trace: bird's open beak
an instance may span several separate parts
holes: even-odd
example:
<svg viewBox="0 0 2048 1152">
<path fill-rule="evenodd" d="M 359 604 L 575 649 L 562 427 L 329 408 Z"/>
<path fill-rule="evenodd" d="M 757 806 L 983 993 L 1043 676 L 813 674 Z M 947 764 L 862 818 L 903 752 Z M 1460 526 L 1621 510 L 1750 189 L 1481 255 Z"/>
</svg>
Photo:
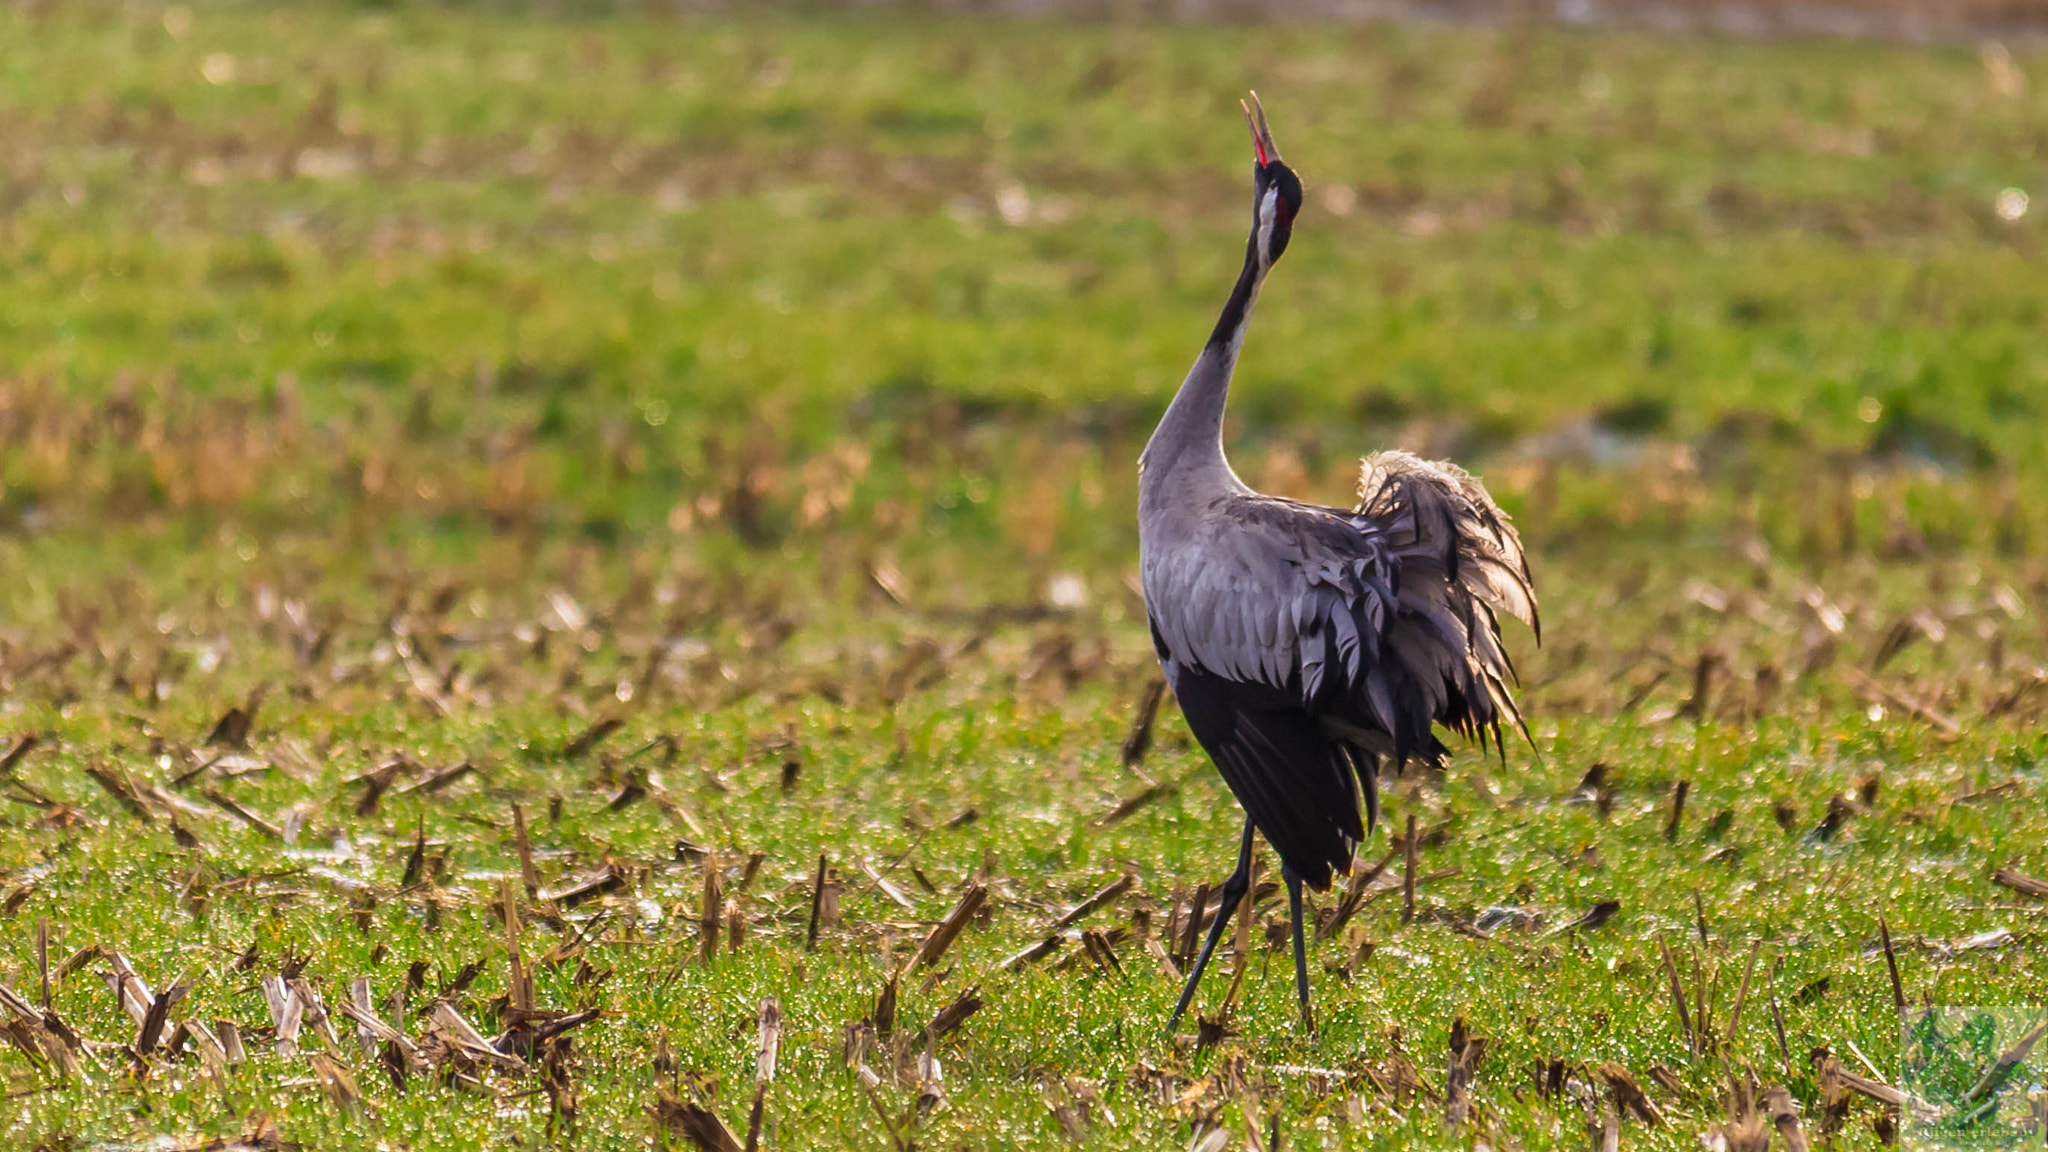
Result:
<svg viewBox="0 0 2048 1152">
<path fill-rule="evenodd" d="M 1250 93 L 1249 103 L 1241 99 L 1240 104 L 1244 111 L 1254 142 L 1258 161 L 1261 166 L 1281 159 L 1280 152 L 1271 134 L 1258 96 L 1255 91 Z"/>
</svg>

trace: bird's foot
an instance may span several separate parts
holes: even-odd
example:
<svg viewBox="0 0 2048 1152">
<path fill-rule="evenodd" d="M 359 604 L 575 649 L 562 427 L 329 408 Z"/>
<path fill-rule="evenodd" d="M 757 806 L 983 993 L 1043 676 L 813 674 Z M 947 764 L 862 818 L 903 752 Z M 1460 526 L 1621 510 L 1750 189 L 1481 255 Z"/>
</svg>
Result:
<svg viewBox="0 0 2048 1152">
<path fill-rule="evenodd" d="M 1227 1013 L 1216 1019 L 1211 1019 L 1205 1016 L 1198 1016 L 1198 1026 L 1196 1038 L 1196 1048 L 1198 1052 L 1205 1050 L 1236 1034 L 1227 1024 Z"/>
</svg>

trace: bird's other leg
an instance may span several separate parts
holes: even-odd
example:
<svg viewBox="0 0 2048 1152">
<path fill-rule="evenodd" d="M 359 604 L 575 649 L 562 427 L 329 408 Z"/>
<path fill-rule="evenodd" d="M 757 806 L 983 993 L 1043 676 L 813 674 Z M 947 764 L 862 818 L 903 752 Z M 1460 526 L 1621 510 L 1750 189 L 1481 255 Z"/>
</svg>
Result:
<svg viewBox="0 0 2048 1152">
<path fill-rule="evenodd" d="M 1203 946 L 1198 954 L 1167 1028 L 1167 1032 L 1171 1034 L 1189 1006 L 1204 970 L 1219 940 L 1242 901 L 1250 886 L 1254 825 L 1248 817 L 1244 829 L 1237 869 L 1222 885 L 1220 906 Z M 1196 908 L 1194 914 L 1199 917 L 1201 910 Z"/>
<path fill-rule="evenodd" d="M 1287 889 L 1292 932 L 1299 1007 L 1305 1028 L 1312 1035 L 1315 1031 L 1315 1023 L 1311 1008 L 1303 919 L 1302 881 L 1291 869 L 1283 866 L 1282 875 Z"/>
</svg>

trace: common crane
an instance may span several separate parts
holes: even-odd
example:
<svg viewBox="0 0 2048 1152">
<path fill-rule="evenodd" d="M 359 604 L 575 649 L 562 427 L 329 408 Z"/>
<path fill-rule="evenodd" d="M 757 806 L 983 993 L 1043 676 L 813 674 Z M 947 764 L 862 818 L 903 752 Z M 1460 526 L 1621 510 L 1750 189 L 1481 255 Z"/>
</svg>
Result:
<svg viewBox="0 0 2048 1152">
<path fill-rule="evenodd" d="M 1207 342 L 1140 456 L 1139 513 L 1142 582 L 1155 650 L 1187 723 L 1246 812 L 1237 868 L 1221 887 L 1222 902 L 1168 1025 L 1170 1033 L 1187 1009 L 1213 951 L 1249 887 L 1255 829 L 1279 855 L 1290 911 L 1298 998 L 1304 1027 L 1313 1032 L 1302 915 L 1302 885 L 1325 891 L 1378 821 L 1377 776 L 1383 760 L 1441 763 L 1448 753 L 1432 726 L 1498 743 L 1503 719 L 1522 726 L 1508 683 L 1515 674 L 1499 640 L 1498 613 L 1513 615 L 1541 634 L 1533 585 L 1517 532 L 1474 477 L 1454 465 L 1387 450 L 1364 458 L 1357 507 L 1344 511 L 1256 493 L 1239 480 L 1226 459 L 1220 435 L 1227 393 L 1260 286 L 1287 246 L 1304 198 L 1300 179 L 1282 160 L 1255 92 L 1244 110 L 1255 148 L 1253 221 L 1242 271 Z"/>
</svg>

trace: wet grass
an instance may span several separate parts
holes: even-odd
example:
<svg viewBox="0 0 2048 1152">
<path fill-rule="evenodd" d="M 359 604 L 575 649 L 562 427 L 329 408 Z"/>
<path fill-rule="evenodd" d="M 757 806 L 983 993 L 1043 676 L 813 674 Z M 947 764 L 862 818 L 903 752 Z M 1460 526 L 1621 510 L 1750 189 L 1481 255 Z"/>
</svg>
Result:
<svg viewBox="0 0 2048 1152">
<path fill-rule="evenodd" d="M 767 1147 L 1368 1145 L 1578 1144 L 1613 1117 L 1627 1146 L 1687 1147 L 1730 1117 L 1730 1078 L 1788 1087 L 1809 1131 L 1870 1147 L 1890 1118 L 1832 1070 L 1898 1081 L 1896 986 L 1910 1002 L 2041 1002 L 2043 705 L 2039 215 L 2000 193 L 2040 182 L 2039 96 L 1962 50 L 1389 27 L 1139 28 L 865 18 L 569 21 L 434 11 L 295 12 L 209 7 L 10 11 L 2 57 L 0 528 L 1 983 L 21 996 L 1 1062 L 9 1146 L 622 1147 L 685 1141 L 690 1106 L 747 1132 L 763 999 L 780 1002 L 780 1058 L 760 1110 Z M 1162 1037 L 1190 897 L 1228 868 L 1237 811 L 1167 702 L 1142 758 L 1121 754 L 1155 672 L 1133 583 L 1132 459 L 1228 285 L 1245 215 L 1235 94 L 1257 83 L 1311 204 L 1267 295 L 1234 403 L 1233 445 L 1249 481 L 1334 502 L 1366 446 L 1452 453 L 1483 470 L 1538 555 L 1547 645 L 1512 635 L 1537 746 L 1388 781 L 1390 828 L 1418 827 L 1410 910 L 1400 853 L 1354 895 L 1317 896 L 1319 1034 L 1296 1028 L 1275 900 L 1259 903 L 1230 1006 L 1231 950 L 1197 1004 L 1229 1034 L 1206 1049 Z M 128 964 L 152 993 L 187 986 L 149 1042 L 106 978 Z M 341 1009 L 358 977 L 405 1044 L 364 1046 Z M 915 953 L 974 885 L 986 901 L 930 969 Z M 602 1013 L 542 1042 L 548 1011 Z M 223 1061 L 208 1042 L 226 1020 L 248 1055 Z M 1130 886 L 1070 925 L 1066 913 L 1125 876 Z M 478 1051 L 436 1004 L 502 1044 Z M 936 1013 L 981 1007 L 927 1040 Z"/>
</svg>

